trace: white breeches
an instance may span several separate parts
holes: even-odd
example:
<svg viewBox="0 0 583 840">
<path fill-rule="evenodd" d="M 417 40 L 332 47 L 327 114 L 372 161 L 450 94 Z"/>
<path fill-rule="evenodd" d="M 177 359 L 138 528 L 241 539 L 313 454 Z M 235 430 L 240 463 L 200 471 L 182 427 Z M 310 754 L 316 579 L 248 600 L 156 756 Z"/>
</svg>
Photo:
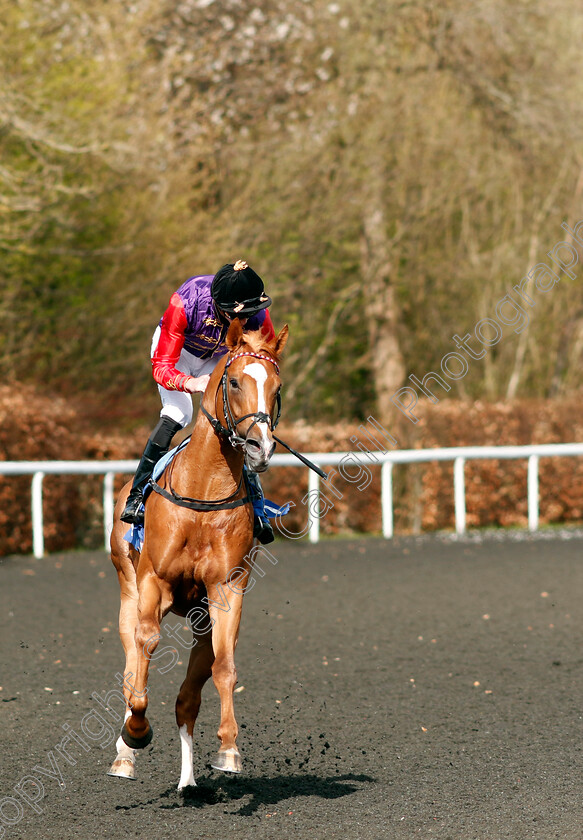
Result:
<svg viewBox="0 0 583 840">
<path fill-rule="evenodd" d="M 193 415 L 192 394 L 184 392 L 166 389 L 158 385 L 159 394 L 162 402 L 161 417 L 167 416 L 184 427 L 191 422 Z M 216 356 L 209 359 L 202 359 L 183 349 L 176 367 L 178 371 L 194 377 L 198 377 L 206 374 L 210 375 L 220 360 L 221 356 Z M 160 327 L 157 327 L 152 340 L 151 355 L 153 355 L 158 343 L 160 335 Z"/>
</svg>

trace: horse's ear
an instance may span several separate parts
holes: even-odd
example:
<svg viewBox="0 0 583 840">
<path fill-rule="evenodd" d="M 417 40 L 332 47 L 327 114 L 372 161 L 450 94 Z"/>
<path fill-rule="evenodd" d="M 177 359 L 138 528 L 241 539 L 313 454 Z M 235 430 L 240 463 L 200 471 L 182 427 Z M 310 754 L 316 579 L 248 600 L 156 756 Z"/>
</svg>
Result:
<svg viewBox="0 0 583 840">
<path fill-rule="evenodd" d="M 243 328 L 239 319 L 238 318 L 234 318 L 231 323 L 225 339 L 226 346 L 231 350 L 235 349 L 238 345 L 243 334 Z"/>
<path fill-rule="evenodd" d="M 289 336 L 289 329 L 287 323 L 281 330 L 277 336 L 275 342 L 274 353 L 276 358 L 280 358 L 281 354 L 282 354 L 288 340 Z"/>
</svg>

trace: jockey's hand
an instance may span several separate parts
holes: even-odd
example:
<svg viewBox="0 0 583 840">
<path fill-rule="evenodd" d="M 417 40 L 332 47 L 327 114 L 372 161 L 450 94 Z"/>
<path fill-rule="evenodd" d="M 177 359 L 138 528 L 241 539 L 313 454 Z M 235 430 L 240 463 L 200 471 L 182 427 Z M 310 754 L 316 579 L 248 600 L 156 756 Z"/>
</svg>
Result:
<svg viewBox="0 0 583 840">
<path fill-rule="evenodd" d="M 190 377 L 186 380 L 184 388 L 186 392 L 191 393 L 199 392 L 200 393 L 204 393 L 208 383 L 210 379 L 210 375 L 204 375 L 197 377 Z"/>
</svg>

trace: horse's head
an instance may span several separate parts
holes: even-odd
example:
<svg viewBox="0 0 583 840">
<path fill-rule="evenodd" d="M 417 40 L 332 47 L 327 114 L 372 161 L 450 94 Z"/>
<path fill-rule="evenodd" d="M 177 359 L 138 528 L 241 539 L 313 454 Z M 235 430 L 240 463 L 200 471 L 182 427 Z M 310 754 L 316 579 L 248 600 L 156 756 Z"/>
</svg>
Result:
<svg viewBox="0 0 583 840">
<path fill-rule="evenodd" d="M 275 448 L 272 431 L 279 417 L 281 381 L 279 377 L 279 360 L 288 338 L 288 326 L 284 326 L 278 336 L 267 342 L 260 331 L 244 333 L 240 321 L 235 319 L 228 330 L 226 344 L 230 352 L 226 363 L 222 381 L 225 422 L 236 434 L 244 449 L 247 466 L 256 473 L 265 471 Z"/>
</svg>

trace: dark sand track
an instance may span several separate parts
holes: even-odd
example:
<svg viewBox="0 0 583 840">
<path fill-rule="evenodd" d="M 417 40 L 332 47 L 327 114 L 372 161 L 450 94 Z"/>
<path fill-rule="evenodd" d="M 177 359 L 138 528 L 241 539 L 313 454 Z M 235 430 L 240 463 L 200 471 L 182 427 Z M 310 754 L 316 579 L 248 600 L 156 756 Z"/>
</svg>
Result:
<svg viewBox="0 0 583 840">
<path fill-rule="evenodd" d="M 435 537 L 419 539 L 274 544 L 277 565 L 269 565 L 246 599 L 237 662 L 241 689 L 235 696 L 244 773 L 228 777 L 211 770 L 208 763 L 217 746 L 218 699 L 212 682 L 206 685 L 195 739 L 197 788 L 186 797 L 178 793 L 179 741 L 172 710 L 185 665 L 152 674 L 149 716 L 155 732 L 153 744 L 138 756 L 138 782 L 108 778 L 105 773 L 115 753 L 112 742 L 103 751 L 95 739 L 87 752 L 69 742 L 70 765 L 55 751 L 67 725 L 82 735 L 81 721 L 93 709 L 103 711 L 91 695 L 116 689 L 115 674 L 124 666 L 117 631 L 117 579 L 105 553 L 53 555 L 40 561 L 16 556 L 0 562 L 0 629 L 2 644 L 0 837 L 61 840 L 213 838 L 341 839 L 420 838 L 495 840 L 499 838 L 583 839 L 583 542 L 581 538 L 463 541 Z M 22 789 L 40 801 L 27 805 L 13 789 L 28 774 L 43 782 L 44 796 L 30 780 Z M 101 731 L 103 743 L 117 736 L 117 732 Z M 66 786 L 61 791 L 55 777 L 60 773 Z"/>
</svg>

